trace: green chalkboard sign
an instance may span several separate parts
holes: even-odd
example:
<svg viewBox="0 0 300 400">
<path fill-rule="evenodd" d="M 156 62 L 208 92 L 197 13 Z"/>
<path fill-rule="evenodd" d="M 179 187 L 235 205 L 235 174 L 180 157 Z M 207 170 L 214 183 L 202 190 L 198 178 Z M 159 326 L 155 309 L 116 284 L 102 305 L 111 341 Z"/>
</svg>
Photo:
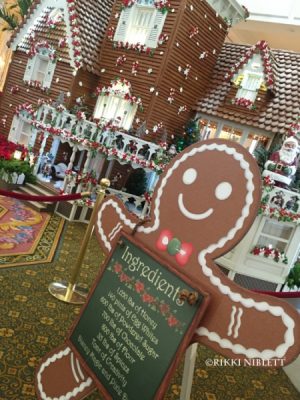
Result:
<svg viewBox="0 0 300 400">
<path fill-rule="evenodd" d="M 194 288 L 188 278 L 169 268 L 126 235 L 122 235 L 118 244 L 107 261 L 103 271 L 96 281 L 85 306 L 70 333 L 69 344 L 80 360 L 94 379 L 99 389 L 107 399 L 119 400 L 146 400 L 161 399 L 168 386 L 169 381 L 180 357 L 188 345 L 206 307 L 208 299 L 198 288 Z M 193 305 L 184 300 L 183 294 L 197 292 L 198 299 Z"/>
</svg>

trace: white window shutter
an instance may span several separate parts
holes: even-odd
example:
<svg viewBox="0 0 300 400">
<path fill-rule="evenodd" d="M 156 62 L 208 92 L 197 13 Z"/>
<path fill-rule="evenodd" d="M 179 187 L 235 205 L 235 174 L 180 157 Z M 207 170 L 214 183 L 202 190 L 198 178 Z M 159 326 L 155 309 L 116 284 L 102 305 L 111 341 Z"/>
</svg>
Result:
<svg viewBox="0 0 300 400">
<path fill-rule="evenodd" d="M 252 90 L 257 90 L 260 86 L 262 81 L 261 76 L 262 75 L 254 74 L 246 74 L 242 82 L 241 86 L 243 89 Z"/>
<path fill-rule="evenodd" d="M 17 143 L 19 138 L 19 133 L 20 119 L 16 114 L 13 118 L 13 119 L 8 137 L 8 140 L 13 142 L 16 143 Z"/>
<path fill-rule="evenodd" d="M 45 76 L 44 81 L 43 79 L 42 86 L 45 88 L 50 88 L 56 65 L 56 62 L 52 62 L 51 59 L 48 64 L 48 67 Z"/>
<path fill-rule="evenodd" d="M 127 112 L 127 113 L 123 122 L 123 127 L 128 130 L 131 128 L 135 115 L 137 110 L 137 106 L 136 104 L 132 104 L 128 103 Z"/>
<path fill-rule="evenodd" d="M 99 117 L 99 120 L 102 116 L 104 109 L 104 105 L 106 96 L 99 95 L 94 109 L 94 113 L 93 118 L 98 119 Z"/>
<path fill-rule="evenodd" d="M 34 65 L 36 60 L 36 56 L 32 58 L 29 58 L 27 63 L 23 79 L 25 81 L 30 81 L 32 78 L 33 71 L 34 69 Z"/>
<path fill-rule="evenodd" d="M 134 6 L 130 7 L 128 7 L 122 10 L 119 20 L 118 24 L 113 40 L 116 41 L 124 41 L 126 35 L 127 29 L 130 23 L 131 15 L 134 9 Z"/>
<path fill-rule="evenodd" d="M 163 13 L 160 11 L 156 9 L 154 11 L 153 26 L 150 32 L 146 45 L 147 46 L 151 48 L 156 48 L 157 46 L 159 35 L 161 34 L 164 24 L 167 14 L 168 13 Z"/>
</svg>

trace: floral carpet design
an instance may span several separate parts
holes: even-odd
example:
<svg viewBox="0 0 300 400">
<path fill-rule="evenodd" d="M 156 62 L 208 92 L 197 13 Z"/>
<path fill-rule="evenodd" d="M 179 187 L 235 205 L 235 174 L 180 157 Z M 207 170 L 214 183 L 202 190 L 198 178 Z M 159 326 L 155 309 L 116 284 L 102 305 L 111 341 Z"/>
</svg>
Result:
<svg viewBox="0 0 300 400">
<path fill-rule="evenodd" d="M 48 291 L 49 283 L 68 280 L 77 257 L 79 248 L 78 244 L 82 238 L 87 225 L 67 222 L 62 239 L 62 244 L 58 250 L 58 255 L 51 264 L 40 264 L 33 266 L 20 266 L 16 268 L 0 269 L 0 400 L 36 400 L 35 387 L 35 371 L 40 359 L 44 357 L 51 350 L 64 343 L 72 324 L 80 311 L 80 307 L 62 302 L 51 296 Z M 206 360 L 221 359 L 220 355 L 203 346 L 198 346 L 198 354 L 194 374 L 192 391 L 190 400 L 300 400 L 300 395 L 290 381 L 282 369 L 230 366 L 226 367 L 208 366 Z M 82 286 L 90 288 L 103 260 L 96 238 L 93 236 L 90 242 L 82 265 L 78 282 Z M 181 387 L 183 363 L 180 364 L 173 377 L 164 400 L 179 400 Z M 85 400 L 104 400 L 98 392 L 94 392 Z"/>
<path fill-rule="evenodd" d="M 61 218 L 44 213 L 37 212 L 19 201 L 11 198 L 0 196 L 0 267 L 4 267 L 42 262 L 50 262 L 53 256 L 63 227 L 63 222 Z"/>
</svg>

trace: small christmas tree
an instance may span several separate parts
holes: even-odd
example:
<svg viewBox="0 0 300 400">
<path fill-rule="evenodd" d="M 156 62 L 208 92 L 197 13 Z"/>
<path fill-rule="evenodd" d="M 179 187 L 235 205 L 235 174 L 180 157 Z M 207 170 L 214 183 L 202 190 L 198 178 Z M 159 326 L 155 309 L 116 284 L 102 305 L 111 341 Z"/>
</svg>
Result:
<svg viewBox="0 0 300 400">
<path fill-rule="evenodd" d="M 192 144 L 197 142 L 200 138 L 200 131 L 198 123 L 198 121 L 194 120 L 189 120 L 185 127 L 185 130 L 182 137 L 177 140 L 176 144 L 176 148 L 178 152 L 180 152 L 184 149 Z"/>
</svg>

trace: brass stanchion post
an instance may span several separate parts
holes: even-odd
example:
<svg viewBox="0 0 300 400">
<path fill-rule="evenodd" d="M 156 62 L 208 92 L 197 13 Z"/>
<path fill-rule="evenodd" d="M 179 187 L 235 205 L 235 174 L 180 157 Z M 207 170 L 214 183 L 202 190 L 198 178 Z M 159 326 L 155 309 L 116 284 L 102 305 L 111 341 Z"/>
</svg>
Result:
<svg viewBox="0 0 300 400">
<path fill-rule="evenodd" d="M 110 181 L 105 178 L 100 180 L 100 186 L 97 191 L 97 197 L 95 202 L 90 220 L 83 238 L 78 257 L 74 266 L 72 274 L 69 282 L 61 281 L 63 282 L 54 282 L 50 284 L 48 288 L 50 293 L 55 297 L 60 300 L 68 303 L 77 304 L 82 304 L 85 302 L 87 295 L 87 290 L 80 288 L 77 284 L 77 280 L 80 273 L 82 262 L 84 258 L 88 243 L 90 239 L 96 220 L 97 211 L 99 207 L 105 196 L 105 191 L 110 185 Z"/>
</svg>

